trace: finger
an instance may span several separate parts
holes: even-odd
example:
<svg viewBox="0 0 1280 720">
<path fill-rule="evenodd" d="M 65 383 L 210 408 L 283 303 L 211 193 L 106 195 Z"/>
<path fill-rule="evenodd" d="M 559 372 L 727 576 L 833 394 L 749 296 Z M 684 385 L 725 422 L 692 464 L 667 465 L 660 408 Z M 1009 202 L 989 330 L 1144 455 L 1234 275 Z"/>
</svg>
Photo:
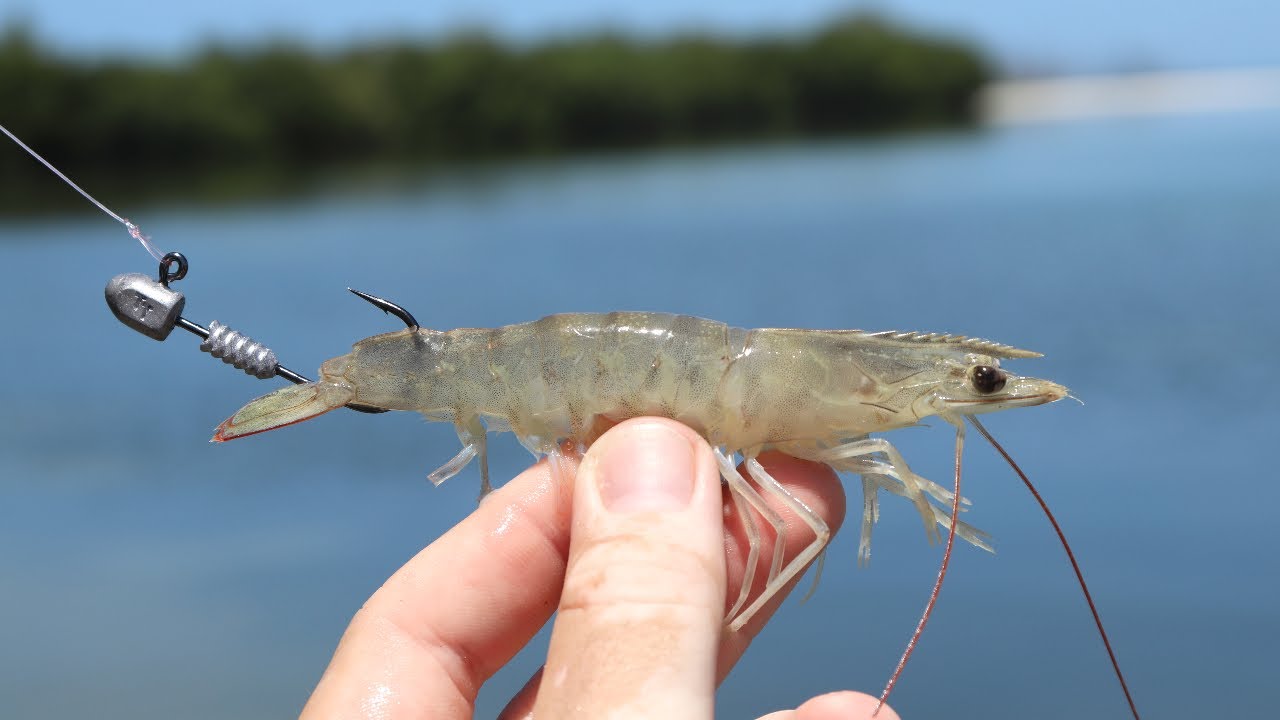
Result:
<svg viewBox="0 0 1280 720">
<path fill-rule="evenodd" d="M 477 510 L 399 569 L 356 614 L 303 713 L 304 717 L 365 717 L 375 709 L 379 718 L 470 718 L 479 686 L 523 647 L 548 619 L 558 598 L 568 549 L 568 488 L 557 488 L 546 462 L 541 462 L 494 492 Z M 574 476 L 570 465 L 566 480 Z"/>
<path fill-rule="evenodd" d="M 725 594 L 722 497 L 717 467 L 706 441 L 687 427 L 669 420 L 647 418 L 625 422 L 605 433 L 584 456 L 575 486 L 569 563 L 534 716 L 562 718 L 711 718 L 715 681 L 715 659 L 720 638 Z"/>
<path fill-rule="evenodd" d="M 813 698 L 802 704 L 798 709 L 779 711 L 762 717 L 758 720 L 900 720 L 898 714 L 885 704 L 876 711 L 878 700 L 871 695 L 849 691 L 831 693 Z"/>
<path fill-rule="evenodd" d="M 844 492 L 837 475 L 826 465 L 801 460 L 779 453 L 763 453 L 758 459 L 771 474 L 827 522 L 833 533 L 841 526 L 845 511 Z M 736 599 L 745 571 L 748 542 L 742 519 L 736 513 L 736 507 L 726 495 L 721 501 L 724 518 L 724 539 L 728 590 L 721 617 Z M 769 603 L 739 632 L 722 632 L 717 652 L 717 685 L 723 680 L 785 598 L 800 580 L 791 583 Z M 806 524 L 780 502 L 770 500 L 771 506 L 781 514 L 786 524 L 785 554 L 787 558 L 795 557 L 813 540 L 813 533 Z M 536 675 L 509 703 L 502 716 L 503 720 L 530 717 L 533 711 L 538 684 Z M 757 524 L 762 527 L 762 550 L 753 595 L 762 592 L 766 580 L 764 569 L 768 568 L 773 552 L 773 535 L 761 516 L 756 515 Z"/>
</svg>

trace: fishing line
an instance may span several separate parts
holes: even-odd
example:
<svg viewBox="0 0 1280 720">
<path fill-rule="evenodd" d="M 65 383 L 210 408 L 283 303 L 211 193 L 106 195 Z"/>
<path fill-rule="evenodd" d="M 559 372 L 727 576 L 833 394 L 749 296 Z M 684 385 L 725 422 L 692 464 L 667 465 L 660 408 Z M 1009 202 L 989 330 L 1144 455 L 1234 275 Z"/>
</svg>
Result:
<svg viewBox="0 0 1280 720">
<path fill-rule="evenodd" d="M 20 147 L 81 195 L 110 217 L 123 225 L 131 236 L 141 243 L 144 249 L 158 262 L 164 263 L 164 255 L 150 242 L 150 238 L 142 233 L 140 228 L 136 224 L 114 212 L 85 191 L 51 163 L 27 145 L 13 133 L 0 124 L 0 130 Z"/>
</svg>

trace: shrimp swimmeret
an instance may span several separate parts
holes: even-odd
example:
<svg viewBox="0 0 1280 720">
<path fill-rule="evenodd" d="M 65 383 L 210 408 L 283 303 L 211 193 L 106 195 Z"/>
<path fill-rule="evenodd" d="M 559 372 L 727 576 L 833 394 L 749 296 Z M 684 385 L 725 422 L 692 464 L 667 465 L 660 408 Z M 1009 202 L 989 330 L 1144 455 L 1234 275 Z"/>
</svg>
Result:
<svg viewBox="0 0 1280 720">
<path fill-rule="evenodd" d="M 1014 376 L 999 367 L 999 359 L 1038 357 L 1035 353 L 987 341 L 935 334 L 781 329 L 743 330 L 700 318 L 656 313 L 618 312 L 606 314 L 564 314 L 495 329 L 460 329 L 444 332 L 414 327 L 361 340 L 350 353 L 324 362 L 318 382 L 289 387 L 251 402 L 219 427 L 214 440 L 223 441 L 295 423 L 345 405 L 420 412 L 429 419 L 453 422 L 464 449 L 429 477 L 437 484 L 460 472 L 473 458 L 480 457 L 483 493 L 489 489 L 485 431 L 511 430 L 534 455 L 554 455 L 564 440 L 585 448 L 605 425 L 636 416 L 672 417 L 701 433 L 715 449 L 722 475 L 736 502 L 745 501 L 775 528 L 778 547 L 764 593 L 746 606 L 749 577 L 728 619 L 735 631 L 822 550 L 830 537 L 827 525 L 764 470 L 755 457 L 768 448 L 863 476 L 864 506 L 859 556 L 867 560 L 880 487 L 913 501 L 932 539 L 938 523 L 947 528 L 951 516 L 929 499 L 951 506 L 951 491 L 912 472 L 891 443 L 867 434 L 913 425 L 934 414 L 958 426 L 965 415 L 1052 402 L 1066 396 L 1067 389 L 1050 381 Z M 814 530 L 814 542 L 782 568 L 783 522 L 761 494 L 775 496 Z M 982 533 L 960 522 L 956 534 L 986 549 Z M 753 573 L 761 539 L 751 532 L 748 571 Z M 733 457 L 742 454 L 750 481 L 738 472 Z"/>
</svg>

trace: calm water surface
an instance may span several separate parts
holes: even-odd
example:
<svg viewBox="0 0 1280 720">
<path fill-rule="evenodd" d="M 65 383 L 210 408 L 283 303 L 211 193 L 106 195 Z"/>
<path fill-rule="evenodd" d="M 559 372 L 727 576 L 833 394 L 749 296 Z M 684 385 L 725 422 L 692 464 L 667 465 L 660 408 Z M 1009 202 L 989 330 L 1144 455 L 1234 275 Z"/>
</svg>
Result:
<svg viewBox="0 0 1280 720">
<path fill-rule="evenodd" d="M 1045 352 L 1045 359 L 1015 362 L 1014 370 L 1062 381 L 1084 400 L 991 417 L 990 424 L 1043 489 L 1074 540 L 1140 704 L 1150 718 L 1259 717 L 1275 711 L 1280 575 L 1273 553 L 1277 387 L 1276 277 L 1280 267 L 1280 116 L 1255 114 L 1066 125 L 894 140 L 690 151 L 516 165 L 329 191 L 298 199 L 227 207 L 170 207 L 129 214 L 160 242 L 190 256 L 187 315 L 197 321 L 221 320 L 271 343 L 286 364 L 304 372 L 394 322 L 344 293 L 348 285 L 396 299 L 432 327 L 491 326 L 569 310 L 649 309 L 699 314 L 738 325 L 917 329 L 979 335 Z M 474 507 L 476 469 L 434 490 L 423 476 L 457 450 L 452 430 L 405 414 L 343 414 L 223 447 L 205 442 L 220 419 L 271 386 L 220 368 L 183 335 L 158 344 L 122 328 L 102 305 L 101 288 L 113 273 L 152 270 L 152 263 L 111 221 L 90 214 L 0 224 L 3 411 L 0 424 L 0 717 L 273 718 L 297 713 L 351 615 L 388 574 Z M 966 454 L 970 521 L 995 535 L 998 555 L 960 546 L 937 613 L 894 698 L 904 717 L 1122 718 L 1124 704 L 1060 550 L 1020 484 L 975 437 Z M 789 601 L 719 694 L 723 717 L 752 717 L 836 688 L 879 690 L 921 610 L 941 551 L 927 544 L 909 503 L 886 498 L 871 568 L 854 568 L 855 531 L 836 537 L 820 592 L 804 607 Z M 917 471 L 947 479 L 951 433 L 937 426 L 894 436 Z M 492 717 L 539 662 L 545 638 L 484 689 L 479 715 Z M 510 477 L 529 461 L 511 437 L 498 437 L 493 450 L 496 477 Z"/>
</svg>

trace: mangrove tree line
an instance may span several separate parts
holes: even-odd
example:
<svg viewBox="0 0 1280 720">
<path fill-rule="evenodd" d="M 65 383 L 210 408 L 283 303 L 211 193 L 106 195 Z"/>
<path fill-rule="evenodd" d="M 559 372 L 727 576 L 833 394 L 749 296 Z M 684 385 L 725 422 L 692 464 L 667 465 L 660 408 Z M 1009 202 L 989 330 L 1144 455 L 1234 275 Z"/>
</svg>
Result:
<svg viewBox="0 0 1280 720">
<path fill-rule="evenodd" d="M 872 17 L 841 20 L 808 35 L 734 40 L 702 36 L 645 41 L 609 34 L 514 47 L 481 35 L 465 35 L 430 43 L 395 42 L 323 53 L 283 44 L 244 49 L 208 48 L 178 62 L 121 58 L 78 60 L 49 53 L 18 28 L 0 36 L 0 121 L 69 169 L 120 166 L 134 169 L 209 166 L 246 161 L 295 165 L 358 159 L 450 159 L 777 136 L 848 133 L 970 122 L 972 97 L 989 75 L 982 56 L 960 42 L 912 33 Z M 0 152 L 0 170 L 31 161 L 16 152 Z"/>
</svg>

